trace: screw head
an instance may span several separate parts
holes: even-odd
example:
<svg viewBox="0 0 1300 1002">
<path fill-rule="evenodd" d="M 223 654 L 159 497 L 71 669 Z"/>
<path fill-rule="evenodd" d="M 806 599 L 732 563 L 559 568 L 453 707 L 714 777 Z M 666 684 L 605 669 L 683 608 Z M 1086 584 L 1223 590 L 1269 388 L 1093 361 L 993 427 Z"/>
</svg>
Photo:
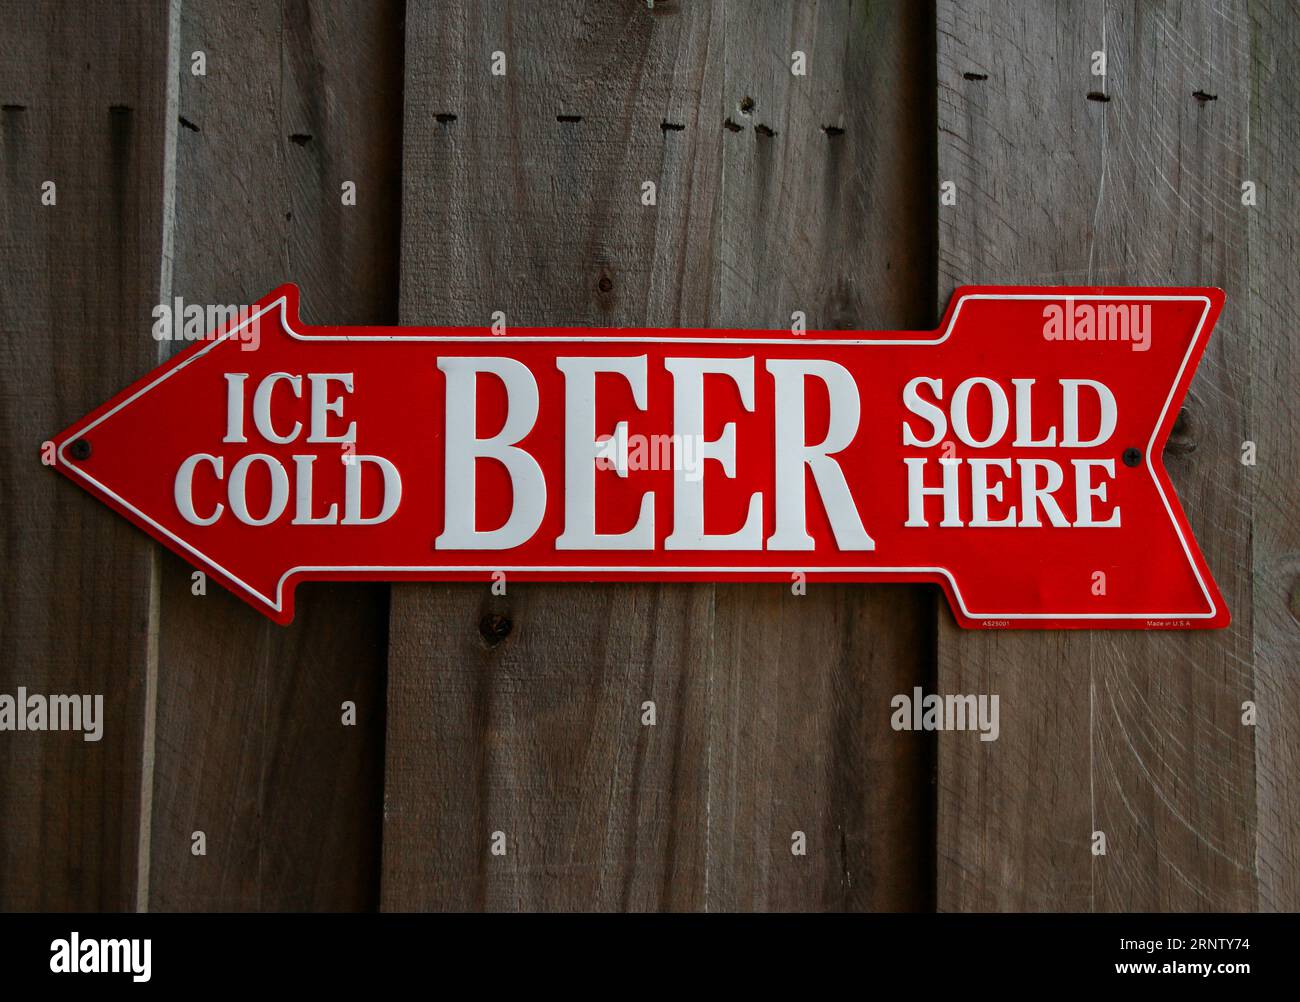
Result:
<svg viewBox="0 0 1300 1002">
<path fill-rule="evenodd" d="M 1127 466 L 1132 467 L 1136 467 L 1140 464 L 1142 456 L 1141 452 L 1137 448 L 1131 447 L 1124 451 L 1122 458 L 1123 463 Z"/>
<path fill-rule="evenodd" d="M 91 446 L 87 439 L 77 439 L 72 442 L 69 447 L 69 451 L 72 457 L 77 460 L 83 461 L 89 458 L 92 452 Z"/>
</svg>

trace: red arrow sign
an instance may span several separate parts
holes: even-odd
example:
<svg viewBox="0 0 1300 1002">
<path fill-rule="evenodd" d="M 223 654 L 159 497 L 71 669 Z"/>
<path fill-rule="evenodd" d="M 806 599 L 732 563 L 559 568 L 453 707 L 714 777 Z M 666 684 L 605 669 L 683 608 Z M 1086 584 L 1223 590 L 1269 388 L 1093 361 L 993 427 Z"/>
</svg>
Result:
<svg viewBox="0 0 1300 1002">
<path fill-rule="evenodd" d="M 920 332 L 304 327 L 298 320 L 297 287 L 286 284 L 63 432 L 55 441 L 58 469 L 279 623 L 292 619 L 293 587 L 300 579 L 455 580 L 770 580 L 935 581 L 945 589 L 958 621 L 966 627 L 1218 628 L 1230 619 L 1160 462 L 1161 451 L 1224 298 L 1216 289 L 972 288 L 958 290 L 938 331 Z"/>
</svg>

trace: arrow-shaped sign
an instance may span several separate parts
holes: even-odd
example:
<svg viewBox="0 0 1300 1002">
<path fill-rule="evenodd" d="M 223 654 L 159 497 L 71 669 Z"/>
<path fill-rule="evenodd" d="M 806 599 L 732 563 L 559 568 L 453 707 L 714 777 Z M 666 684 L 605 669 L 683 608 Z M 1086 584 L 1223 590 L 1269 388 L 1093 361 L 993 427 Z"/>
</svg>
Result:
<svg viewBox="0 0 1300 1002">
<path fill-rule="evenodd" d="M 271 618 L 288 623 L 298 580 L 763 580 L 934 581 L 942 586 L 964 627 L 1218 628 L 1230 619 L 1161 464 L 1161 452 L 1223 299 L 1216 289 L 968 288 L 958 291 L 935 332 L 504 328 L 307 327 L 299 323 L 297 287 L 285 284 L 56 437 L 56 468 Z"/>
</svg>

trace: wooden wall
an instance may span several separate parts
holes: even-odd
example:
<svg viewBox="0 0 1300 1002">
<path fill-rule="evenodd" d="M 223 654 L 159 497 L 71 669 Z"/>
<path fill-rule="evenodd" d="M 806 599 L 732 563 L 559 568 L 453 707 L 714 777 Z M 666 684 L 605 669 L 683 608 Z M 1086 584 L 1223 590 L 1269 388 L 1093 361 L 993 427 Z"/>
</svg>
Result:
<svg viewBox="0 0 1300 1002">
<path fill-rule="evenodd" d="M 1300 906 L 1300 562 L 1295 354 L 1300 10 L 1288 3 L 774 2 L 655 0 L 236 2 L 0 3 L 0 521 L 0 691 L 105 692 L 109 723 L 97 745 L 63 734 L 0 734 L 0 907 L 8 909 L 668 909 L 672 910 L 1295 909 Z M 811 327 L 931 327 L 956 283 L 1218 284 L 1228 300 L 1165 460 L 1235 619 L 1226 632 L 961 632 L 931 587 L 814 584 L 803 598 L 781 585 L 519 585 L 306 585 L 292 628 L 275 627 L 216 587 L 194 596 L 189 567 L 39 465 L 40 443 L 177 348 L 149 336 L 158 301 L 248 303 L 282 281 L 298 282 L 309 323 L 484 323 L 499 309 L 513 324 L 785 327 L 800 309 Z M 890 696 L 916 687 L 1000 694 L 1001 738 L 895 733 L 888 726 Z M 807 834 L 808 856 L 790 854 L 791 832 Z M 341 726 L 342 701 L 357 703 L 357 726 Z M 939 182 L 955 182 L 956 204 L 940 205 Z M 57 182 L 57 205 L 41 205 L 43 181 Z M 341 204 L 342 182 L 356 182 L 357 205 Z M 191 855 L 192 832 L 206 833 L 207 855 Z M 789 72 L 794 51 L 807 55 L 807 76 Z M 1107 855 L 1091 853 L 1093 831 L 1107 833 Z M 487 852 L 500 830 L 508 855 Z"/>
</svg>

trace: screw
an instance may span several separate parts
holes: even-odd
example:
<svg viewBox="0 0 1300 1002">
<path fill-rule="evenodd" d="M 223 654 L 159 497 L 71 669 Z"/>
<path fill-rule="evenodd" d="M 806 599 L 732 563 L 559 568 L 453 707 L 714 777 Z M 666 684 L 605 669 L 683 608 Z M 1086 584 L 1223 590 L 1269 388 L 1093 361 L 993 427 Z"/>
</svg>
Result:
<svg viewBox="0 0 1300 1002">
<path fill-rule="evenodd" d="M 72 442 L 69 448 L 71 454 L 73 458 L 79 461 L 83 461 L 89 458 L 92 452 L 91 446 L 87 439 L 77 439 Z"/>
<path fill-rule="evenodd" d="M 1130 467 L 1136 467 L 1140 464 L 1142 456 L 1141 452 L 1136 448 L 1130 447 L 1123 452 L 1122 459 L 1124 464 Z"/>
</svg>

